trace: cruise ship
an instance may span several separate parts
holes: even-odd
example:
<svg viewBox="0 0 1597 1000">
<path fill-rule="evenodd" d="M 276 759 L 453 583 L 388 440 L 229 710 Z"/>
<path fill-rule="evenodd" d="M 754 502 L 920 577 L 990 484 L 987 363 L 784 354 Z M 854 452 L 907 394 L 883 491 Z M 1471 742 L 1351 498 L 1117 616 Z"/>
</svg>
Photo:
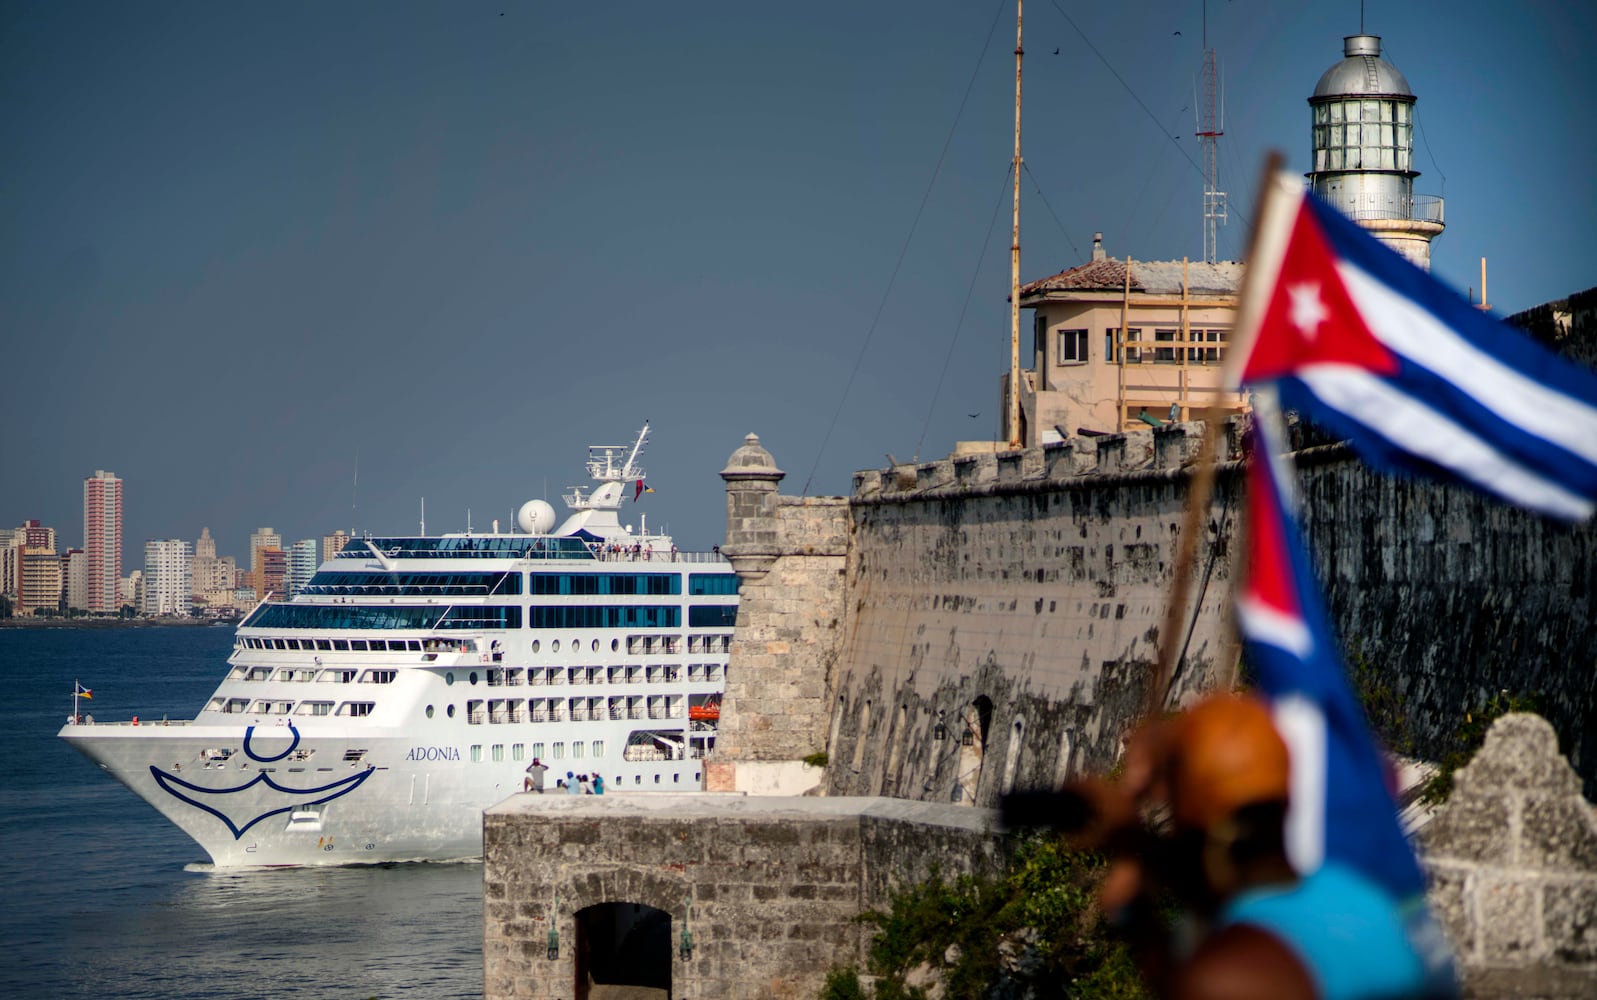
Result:
<svg viewBox="0 0 1597 1000">
<path fill-rule="evenodd" d="M 534 758 L 547 767 L 546 795 L 569 773 L 602 776 L 606 794 L 698 790 L 705 756 L 713 750 L 737 605 L 737 578 L 720 552 L 679 552 L 668 536 L 620 524 L 618 509 L 645 491 L 641 454 L 650 429 L 645 425 L 631 445 L 589 447 L 588 484 L 563 495 L 571 514 L 556 528 L 553 505 L 538 499 L 522 505 L 511 533 L 355 538 L 325 563 L 291 600 L 265 600 L 239 625 L 224 680 L 192 721 L 70 722 L 59 736 L 141 796 L 200 845 L 216 866 L 301 866 L 480 858 L 483 808 L 522 791 Z"/>
</svg>

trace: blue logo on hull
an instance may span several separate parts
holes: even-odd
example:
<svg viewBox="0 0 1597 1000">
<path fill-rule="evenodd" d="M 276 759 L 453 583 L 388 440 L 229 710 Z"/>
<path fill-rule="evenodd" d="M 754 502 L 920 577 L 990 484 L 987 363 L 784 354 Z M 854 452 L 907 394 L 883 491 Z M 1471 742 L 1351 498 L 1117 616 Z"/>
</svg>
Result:
<svg viewBox="0 0 1597 1000">
<path fill-rule="evenodd" d="M 357 774 L 315 788 L 293 788 L 278 783 L 270 774 L 260 773 L 245 783 L 229 788 L 215 788 L 198 785 L 151 765 L 149 770 L 157 784 L 169 794 L 180 800 L 215 816 L 223 822 L 237 840 L 254 825 L 272 816 L 331 801 L 347 794 L 360 786 L 374 771 L 370 767 Z M 262 783 L 274 791 L 288 797 L 288 804 L 262 812 L 242 823 L 223 810 L 229 803 L 239 801 L 225 798 L 246 791 Z M 298 747 L 300 736 L 297 728 L 290 725 L 293 740 L 284 752 L 271 756 L 259 755 L 252 749 L 251 740 L 255 727 L 251 726 L 246 730 L 243 747 L 246 754 L 257 762 L 270 763 L 284 759 Z"/>
</svg>

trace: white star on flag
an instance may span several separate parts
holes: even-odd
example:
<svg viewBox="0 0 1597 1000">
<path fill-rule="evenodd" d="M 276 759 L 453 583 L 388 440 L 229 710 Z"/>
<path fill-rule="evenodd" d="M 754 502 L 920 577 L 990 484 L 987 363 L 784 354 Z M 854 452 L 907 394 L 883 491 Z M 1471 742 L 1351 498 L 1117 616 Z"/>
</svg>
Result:
<svg viewBox="0 0 1597 1000">
<path fill-rule="evenodd" d="M 1320 297 L 1320 289 L 1317 284 L 1301 283 L 1288 286 L 1287 291 L 1291 301 L 1291 321 L 1302 333 L 1306 340 L 1315 340 L 1318 326 L 1328 318 L 1329 314 Z"/>
</svg>

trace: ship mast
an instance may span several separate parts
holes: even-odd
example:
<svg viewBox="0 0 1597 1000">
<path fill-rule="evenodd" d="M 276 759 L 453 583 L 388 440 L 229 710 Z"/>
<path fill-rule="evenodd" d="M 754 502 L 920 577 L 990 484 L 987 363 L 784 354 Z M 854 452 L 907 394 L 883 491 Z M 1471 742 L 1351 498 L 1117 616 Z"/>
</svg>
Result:
<svg viewBox="0 0 1597 1000">
<path fill-rule="evenodd" d="M 1021 130 L 1022 59 L 1023 55 L 1022 36 L 1023 0 L 1017 0 L 1015 63 L 1015 107 L 1014 150 L 1012 163 L 1013 199 L 1010 300 L 1011 356 L 1007 421 L 1009 448 L 1017 448 L 1023 445 L 1020 423 L 1019 303 L 1020 247 L 1019 236 L 1020 216 Z"/>
</svg>

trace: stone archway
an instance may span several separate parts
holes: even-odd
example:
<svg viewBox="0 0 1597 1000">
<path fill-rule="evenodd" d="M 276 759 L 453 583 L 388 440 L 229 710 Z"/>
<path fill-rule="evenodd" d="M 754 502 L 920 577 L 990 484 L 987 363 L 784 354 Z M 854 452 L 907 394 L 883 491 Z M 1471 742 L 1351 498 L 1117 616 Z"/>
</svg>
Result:
<svg viewBox="0 0 1597 1000">
<path fill-rule="evenodd" d="M 575 913 L 575 1000 L 670 1000 L 672 993 L 672 966 L 671 915 L 666 911 L 636 902 L 612 902 L 593 904 Z"/>
<path fill-rule="evenodd" d="M 960 723 L 957 730 L 960 742 L 953 802 L 974 806 L 980 784 L 994 703 L 985 695 L 981 695 L 961 710 Z"/>
</svg>

